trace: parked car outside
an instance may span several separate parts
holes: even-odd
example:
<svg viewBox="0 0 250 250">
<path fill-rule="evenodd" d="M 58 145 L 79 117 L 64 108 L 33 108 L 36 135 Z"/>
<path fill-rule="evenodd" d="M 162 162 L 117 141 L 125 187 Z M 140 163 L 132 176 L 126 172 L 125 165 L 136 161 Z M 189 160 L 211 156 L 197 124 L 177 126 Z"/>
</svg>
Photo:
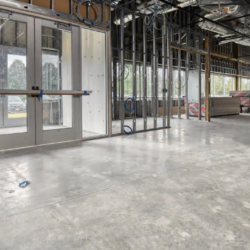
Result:
<svg viewBox="0 0 250 250">
<path fill-rule="evenodd" d="M 27 112 L 26 111 L 26 105 L 24 101 L 22 101 L 22 99 L 18 96 L 9 96 L 8 99 L 8 113 Z"/>
</svg>

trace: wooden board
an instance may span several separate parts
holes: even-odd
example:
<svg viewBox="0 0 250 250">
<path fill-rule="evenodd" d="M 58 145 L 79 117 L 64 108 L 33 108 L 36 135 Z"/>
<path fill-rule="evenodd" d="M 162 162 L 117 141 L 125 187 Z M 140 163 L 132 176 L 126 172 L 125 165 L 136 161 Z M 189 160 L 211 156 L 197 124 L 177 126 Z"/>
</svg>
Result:
<svg viewBox="0 0 250 250">
<path fill-rule="evenodd" d="M 50 8 L 50 0 L 33 0 L 33 5 L 36 5 L 42 7 L 51 9 Z"/>
<path fill-rule="evenodd" d="M 60 12 L 68 14 L 70 14 L 71 9 L 70 2 L 69 0 L 54 0 L 54 10 Z M 35 5 L 41 7 L 50 9 L 50 0 L 33 0 L 33 5 Z M 107 5 L 105 5 L 104 12 L 104 22 L 109 22 L 110 18 L 110 7 Z M 91 20 L 95 20 L 97 16 L 96 9 L 95 9 L 91 7 L 89 9 L 89 17 L 87 17 Z M 85 19 L 87 16 L 87 10 L 86 5 L 82 5 L 81 8 L 81 14 Z M 19 0 L 19 2 L 21 2 L 29 4 L 29 0 Z M 101 11 L 101 4 L 99 4 L 99 8 Z"/>
<path fill-rule="evenodd" d="M 65 13 L 70 14 L 70 2 L 67 0 L 54 0 L 54 10 L 56 11 Z"/>
</svg>

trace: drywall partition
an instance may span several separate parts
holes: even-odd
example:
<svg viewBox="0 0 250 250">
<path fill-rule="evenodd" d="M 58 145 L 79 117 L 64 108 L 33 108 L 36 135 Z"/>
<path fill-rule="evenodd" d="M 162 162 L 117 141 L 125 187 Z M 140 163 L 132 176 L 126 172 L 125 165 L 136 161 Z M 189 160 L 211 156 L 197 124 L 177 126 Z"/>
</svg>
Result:
<svg viewBox="0 0 250 250">
<path fill-rule="evenodd" d="M 106 72 L 105 74 L 106 66 L 106 56 L 105 33 L 90 30 L 82 29 L 82 90 L 91 90 L 94 92 L 89 96 L 85 96 L 82 100 L 82 119 L 83 131 L 85 131 L 97 134 L 107 134 L 107 97 L 107 91 Z"/>
</svg>

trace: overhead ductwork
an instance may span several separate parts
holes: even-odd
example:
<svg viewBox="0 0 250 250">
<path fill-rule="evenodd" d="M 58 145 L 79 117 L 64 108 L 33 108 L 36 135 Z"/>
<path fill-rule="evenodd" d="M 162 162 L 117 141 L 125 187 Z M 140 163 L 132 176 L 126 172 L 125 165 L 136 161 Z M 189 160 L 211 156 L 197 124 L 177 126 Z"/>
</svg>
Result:
<svg viewBox="0 0 250 250">
<path fill-rule="evenodd" d="M 163 13 L 164 10 L 164 15 L 168 9 L 164 8 L 164 9 L 162 8 L 167 6 L 163 3 L 159 1 L 155 0 L 150 0 L 152 1 L 147 1 L 138 5 L 136 9 L 136 13 L 140 13 L 142 14 L 149 15 L 153 13 Z M 132 21 L 132 14 L 128 14 L 124 16 L 123 24 L 124 22 L 124 24 L 128 22 Z M 121 23 L 121 22 L 120 18 L 118 18 L 113 22 L 117 25 L 120 25 Z M 134 16 L 137 18 L 140 16 Z"/>
<path fill-rule="evenodd" d="M 213 21 L 223 20 L 223 25 L 217 24 L 204 19 L 200 18 L 198 25 L 201 29 L 207 30 L 213 32 L 217 34 L 217 38 L 220 38 L 219 44 L 224 44 L 229 42 L 233 42 L 244 45 L 250 46 L 250 38 L 245 36 L 250 36 L 250 6 L 246 5 L 242 5 L 243 0 L 219 0 L 215 1 L 211 0 L 179 0 L 177 5 L 173 8 L 167 5 L 160 1 L 154 0 L 146 1 L 138 5 L 135 12 L 148 15 L 153 13 L 156 14 L 164 14 L 178 10 L 178 8 L 185 8 L 189 6 L 193 6 L 200 7 L 202 11 L 201 13 L 207 13 L 204 17 Z M 132 20 L 132 14 L 129 14 L 124 17 L 123 23 L 126 23 Z M 121 19 L 116 19 L 114 22 L 115 24 L 120 25 L 121 23 Z M 243 34 L 242 37 L 239 33 Z"/>
<path fill-rule="evenodd" d="M 174 8 L 169 9 L 166 13 L 174 11 L 178 9 L 178 7 L 184 8 L 188 6 L 199 6 L 203 10 L 210 13 L 206 14 L 204 17 L 213 21 L 224 20 L 225 22 L 223 23 L 225 27 L 222 26 L 213 22 L 205 21 L 201 18 L 200 19 L 198 25 L 201 29 L 203 29 L 217 33 L 219 38 L 225 38 L 225 40 L 220 41 L 219 44 L 223 44 L 233 42 L 246 46 L 250 46 L 250 39 L 245 37 L 240 37 L 239 33 L 246 35 L 250 35 L 250 27 L 249 29 L 250 21 L 250 6 L 244 5 L 236 5 L 241 2 L 238 0 L 221 0 L 217 1 L 205 0 L 178 0 L 179 4 Z M 236 22 L 230 21 L 234 18 L 238 20 Z M 245 15 L 247 17 L 240 18 Z M 224 7 L 220 7 L 227 5 L 229 6 Z"/>
</svg>

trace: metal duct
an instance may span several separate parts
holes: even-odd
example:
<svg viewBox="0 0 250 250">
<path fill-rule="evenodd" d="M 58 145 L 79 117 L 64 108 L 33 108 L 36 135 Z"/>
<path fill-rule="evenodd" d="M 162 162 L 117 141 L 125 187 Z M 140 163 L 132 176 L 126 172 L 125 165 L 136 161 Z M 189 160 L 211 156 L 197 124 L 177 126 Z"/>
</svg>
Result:
<svg viewBox="0 0 250 250">
<path fill-rule="evenodd" d="M 223 9 L 223 11 L 219 11 L 205 15 L 205 17 L 214 21 L 220 20 L 220 19 L 228 17 L 234 17 L 238 16 L 242 9 L 241 9 L 239 5 L 235 5 L 237 6 L 231 6 Z M 228 37 L 236 35 L 239 35 L 232 31 L 221 26 L 210 22 L 208 21 L 202 21 L 202 19 L 200 19 L 200 23 L 198 24 L 201 29 L 203 29 L 217 33 L 222 35 L 222 37 Z M 236 38 L 232 39 L 228 39 L 220 42 L 219 44 L 226 44 L 224 43 L 234 42 L 238 44 L 249 46 L 250 44 L 250 39 L 246 38 Z M 235 30 L 237 32 L 239 32 L 246 35 L 250 34 L 250 29 L 248 28 L 236 27 L 232 25 L 229 24 L 228 27 Z"/>
<path fill-rule="evenodd" d="M 157 4 L 156 5 L 156 0 L 152 0 L 143 3 L 137 6 L 137 8 L 136 13 L 140 13 L 148 15 L 154 12 L 157 5 L 157 7 L 159 12 L 163 5 L 165 5 L 165 4 L 161 2 L 157 2 Z M 128 14 L 124 16 L 124 23 L 126 23 L 132 21 L 132 14 Z M 120 25 L 121 23 L 120 19 L 117 19 L 113 22 L 117 25 Z M 137 18 L 140 16 L 136 16 L 135 14 L 135 18 Z M 164 12 L 165 14 L 165 11 Z"/>
<path fill-rule="evenodd" d="M 211 2 L 214 6 L 216 4 L 220 5 L 219 4 L 223 5 L 228 4 L 228 5 L 233 3 L 231 2 L 234 2 L 234 4 L 240 2 L 237 0 L 238 1 L 228 0 L 220 0 L 216 1 L 208 0 L 180 0 L 178 1 L 182 3 L 180 4 L 178 4 L 176 8 L 172 8 L 165 13 L 167 13 L 172 12 L 178 10 L 178 7 L 183 8 L 194 5 L 198 6 L 205 9 L 204 7 L 208 5 L 211 5 Z M 213 7 L 217 9 L 219 8 L 217 7 Z"/>
<path fill-rule="evenodd" d="M 186 1 L 180 4 L 178 4 L 176 8 L 172 8 L 166 11 L 165 13 L 168 13 L 178 10 L 178 7 L 184 8 L 189 6 L 198 4 L 198 1 L 200 0 L 188 0 L 190 1 Z"/>
<path fill-rule="evenodd" d="M 197 25 L 202 29 L 203 29 L 215 32 L 216 33 L 218 33 L 222 35 L 227 35 L 232 34 L 232 31 L 229 30 L 221 26 L 208 21 L 203 21 L 202 17 L 201 19 L 200 17 L 200 23 Z M 234 13 L 239 9 L 239 5 L 235 5 L 237 6 L 232 6 L 225 8 L 221 11 L 219 11 L 205 15 L 205 17 L 214 21 L 216 21 L 226 17 L 230 16 Z"/>
</svg>

